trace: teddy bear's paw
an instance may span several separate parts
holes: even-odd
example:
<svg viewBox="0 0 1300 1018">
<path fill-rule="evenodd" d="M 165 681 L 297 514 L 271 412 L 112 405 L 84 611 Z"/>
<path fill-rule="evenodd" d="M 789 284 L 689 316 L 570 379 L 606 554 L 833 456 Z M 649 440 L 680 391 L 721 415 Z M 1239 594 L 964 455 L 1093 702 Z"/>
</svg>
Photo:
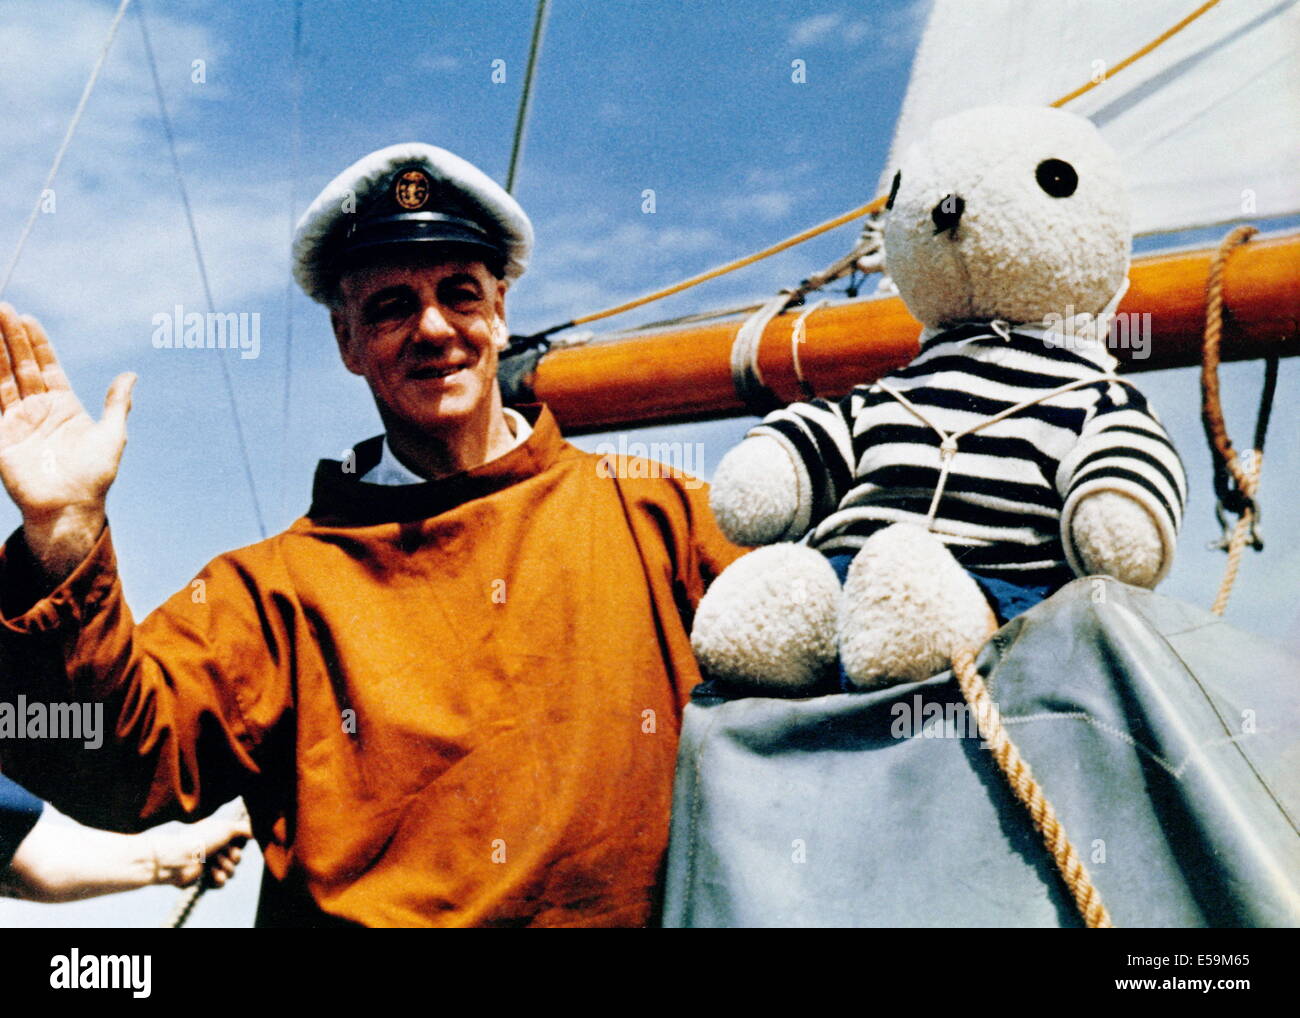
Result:
<svg viewBox="0 0 1300 1018">
<path fill-rule="evenodd" d="M 730 540 L 741 545 L 765 545 L 782 539 L 790 528 L 799 509 L 800 479 L 796 465 L 780 442 L 768 436 L 758 435 L 744 440 L 724 456 L 714 476 L 710 489 L 710 507 L 720 527 Z"/>
<path fill-rule="evenodd" d="M 1123 582 L 1152 589 L 1164 571 L 1165 556 L 1161 534 L 1151 515 L 1142 504 L 1122 492 L 1103 490 L 1082 499 L 1073 512 L 1071 535 L 1082 564 L 1089 574 L 1113 576 Z"/>
<path fill-rule="evenodd" d="M 975 651 L 997 630 L 996 618 L 978 586 L 935 535 L 914 525 L 897 524 L 875 533 L 864 545 L 851 563 L 841 599 L 838 630 L 840 659 L 850 680 L 861 688 L 876 688 L 903 681 L 920 681 L 950 667 L 952 653 L 965 646 Z"/>
<path fill-rule="evenodd" d="M 790 693 L 812 689 L 834 664 L 836 616 L 841 586 L 826 557 L 802 545 L 780 544 L 754 550 L 731 564 L 713 583 L 698 606 L 691 636 L 692 646 L 706 676 L 750 687 L 765 688 Z"/>
</svg>

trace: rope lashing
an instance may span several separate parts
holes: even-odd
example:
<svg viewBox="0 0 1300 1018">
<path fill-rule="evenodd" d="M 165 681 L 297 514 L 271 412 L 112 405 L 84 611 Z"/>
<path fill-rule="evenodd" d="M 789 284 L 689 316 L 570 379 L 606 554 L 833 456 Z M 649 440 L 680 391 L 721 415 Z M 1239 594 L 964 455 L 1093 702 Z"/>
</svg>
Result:
<svg viewBox="0 0 1300 1018">
<path fill-rule="evenodd" d="M 730 351 L 730 362 L 733 384 L 738 395 L 752 413 L 761 416 L 782 405 L 782 401 L 765 384 L 758 361 L 761 340 L 768 323 L 782 312 L 795 297 L 793 290 L 782 290 L 742 323 L 738 330 Z"/>
<path fill-rule="evenodd" d="M 1228 559 L 1223 579 L 1210 611 L 1221 616 L 1226 608 L 1240 565 L 1242 554 L 1248 542 L 1258 552 L 1264 546 L 1258 528 L 1260 513 L 1256 498 L 1259 484 L 1265 440 L 1277 383 L 1278 358 L 1274 356 L 1265 359 L 1265 377 L 1256 419 L 1253 448 L 1246 458 L 1238 455 L 1228 435 L 1222 407 L 1218 370 L 1220 362 L 1224 311 L 1223 300 L 1223 281 L 1227 263 L 1232 252 L 1259 232 L 1254 226 L 1244 225 L 1231 230 L 1222 240 L 1209 269 L 1206 287 L 1206 321 L 1203 341 L 1201 381 L 1203 425 L 1212 454 L 1217 501 L 1216 514 L 1224 532 L 1220 540 L 1210 545 L 1227 551 Z M 1238 517 L 1230 533 L 1225 512 Z"/>
<path fill-rule="evenodd" d="M 872 213 L 865 221 L 858 239 L 852 249 L 822 270 L 807 277 L 796 286 L 784 289 L 755 309 L 739 328 L 732 344 L 730 358 L 733 385 L 740 399 L 751 412 L 762 415 L 781 405 L 782 401 L 764 383 L 758 361 L 762 338 L 768 324 L 788 308 L 802 300 L 807 294 L 853 272 L 879 271 L 883 245 L 882 232 L 877 214 Z M 803 374 L 798 345 L 805 336 L 805 320 L 812 310 L 827 302 L 822 301 L 800 314 L 791 332 L 793 368 L 804 396 L 810 399 L 813 389 Z"/>
<path fill-rule="evenodd" d="M 854 220 L 881 211 L 888 197 L 880 195 L 867 204 L 807 229 L 763 250 L 727 263 L 643 296 L 600 311 L 580 316 L 537 333 L 528 339 L 538 339 L 568 328 L 614 316 L 675 294 L 755 263 Z M 1115 64 L 1103 79 L 1090 81 L 1055 100 L 1050 106 L 1061 107 L 1115 76 L 1160 46 L 1218 4 L 1219 0 L 1208 1 L 1137 50 Z"/>
<path fill-rule="evenodd" d="M 806 340 L 806 321 L 815 312 L 829 303 L 828 299 L 822 299 L 813 304 L 806 307 L 793 323 L 791 333 L 791 359 L 794 372 L 804 399 L 809 400 L 815 398 L 815 392 L 811 384 L 806 380 L 802 367 L 800 348 Z"/>
<path fill-rule="evenodd" d="M 953 671 L 963 696 L 975 715 L 979 732 L 1016 799 L 1025 807 L 1035 829 L 1040 835 L 1087 928 L 1113 928 L 1113 923 L 1098 891 L 1060 821 L 1053 806 L 1008 734 L 969 649 L 962 649 L 952 656 Z"/>
</svg>

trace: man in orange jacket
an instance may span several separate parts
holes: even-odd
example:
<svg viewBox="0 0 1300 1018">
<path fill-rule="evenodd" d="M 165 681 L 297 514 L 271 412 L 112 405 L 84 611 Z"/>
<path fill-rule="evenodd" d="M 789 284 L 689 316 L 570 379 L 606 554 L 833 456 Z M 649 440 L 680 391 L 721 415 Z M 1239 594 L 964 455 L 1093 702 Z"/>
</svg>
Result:
<svg viewBox="0 0 1300 1018">
<path fill-rule="evenodd" d="M 136 626 L 124 599 L 103 506 L 123 450 L 132 376 L 115 379 L 98 423 L 80 407 L 38 322 L 0 305 L 0 478 L 24 517 L 0 559 L 0 696 L 103 703 L 111 735 L 97 751 L 49 739 L 0 744 L 4 770 L 78 820 L 119 831 L 202 816 L 243 795 L 267 863 L 259 925 L 642 925 L 652 921 L 667 829 L 680 712 L 699 676 L 688 641 L 692 613 L 709 580 L 741 552 L 715 529 L 700 482 L 658 469 L 619 472 L 565 442 L 545 406 L 504 408 L 496 377 L 508 284 L 526 268 L 532 228 L 514 200 L 473 166 L 434 146 L 406 144 L 374 152 L 336 178 L 305 213 L 295 243 L 295 271 L 307 294 L 328 306 L 343 363 L 368 383 L 387 431 L 317 469 L 310 510 L 280 535 L 214 559 L 197 578 Z"/>
</svg>

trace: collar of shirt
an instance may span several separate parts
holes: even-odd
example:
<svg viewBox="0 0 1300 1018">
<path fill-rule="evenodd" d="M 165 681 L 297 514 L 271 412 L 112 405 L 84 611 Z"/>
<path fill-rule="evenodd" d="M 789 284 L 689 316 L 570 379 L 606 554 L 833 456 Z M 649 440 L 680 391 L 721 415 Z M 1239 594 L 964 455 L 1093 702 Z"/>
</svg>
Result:
<svg viewBox="0 0 1300 1018">
<path fill-rule="evenodd" d="M 418 484 L 425 483 L 426 479 L 408 468 L 395 455 L 385 434 L 383 442 L 380 462 L 360 479 L 366 483 L 391 486 Z M 502 455 L 511 451 L 527 440 L 532 430 L 531 426 L 523 416 L 512 408 L 506 407 L 503 411 L 513 436 L 513 441 Z"/>
<path fill-rule="evenodd" d="M 1003 320 L 962 322 L 944 329 L 925 328 L 920 335 L 920 348 L 928 353 L 935 347 L 949 343 L 956 345 L 979 344 L 995 348 L 1010 341 L 1011 334 L 1039 339 L 1048 349 L 1063 348 L 1084 358 L 1108 374 L 1115 372 L 1119 360 L 1107 349 L 1110 326 L 1120 302 L 1130 286 L 1127 277 L 1101 313 L 1078 313 L 1068 317 L 1059 315 L 1047 316 L 1041 324 L 1007 322 Z"/>
<path fill-rule="evenodd" d="M 542 404 L 522 404 L 515 407 L 531 430 L 508 452 L 474 468 L 438 480 L 396 485 L 372 483 L 364 480 L 379 463 L 383 455 L 384 435 L 376 435 L 357 444 L 342 460 L 319 460 L 313 483 L 312 502 L 300 526 L 350 527 L 397 523 L 429 519 L 473 499 L 484 497 L 548 471 L 565 455 L 582 455 L 565 441 L 549 409 Z"/>
</svg>

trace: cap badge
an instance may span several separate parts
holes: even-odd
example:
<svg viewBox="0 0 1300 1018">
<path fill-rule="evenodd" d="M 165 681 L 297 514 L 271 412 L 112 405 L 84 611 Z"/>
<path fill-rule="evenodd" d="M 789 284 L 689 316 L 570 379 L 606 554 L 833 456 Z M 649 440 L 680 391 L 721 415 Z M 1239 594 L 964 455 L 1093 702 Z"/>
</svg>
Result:
<svg viewBox="0 0 1300 1018">
<path fill-rule="evenodd" d="M 420 169 L 409 169 L 398 175 L 394 185 L 394 198 L 402 208 L 411 211 L 418 210 L 426 204 L 429 198 L 431 181 L 429 175 Z"/>
</svg>

